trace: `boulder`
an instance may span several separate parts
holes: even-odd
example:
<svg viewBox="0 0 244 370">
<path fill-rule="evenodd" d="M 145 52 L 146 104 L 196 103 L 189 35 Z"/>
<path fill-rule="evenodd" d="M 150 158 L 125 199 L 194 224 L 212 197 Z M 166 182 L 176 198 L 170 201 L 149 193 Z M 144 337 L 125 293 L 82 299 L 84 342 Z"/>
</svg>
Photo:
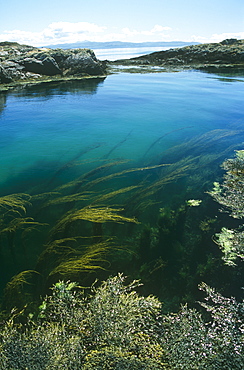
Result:
<svg viewBox="0 0 244 370">
<path fill-rule="evenodd" d="M 7 42 L 0 43 L 0 84 L 12 82 L 16 84 L 24 82 L 41 80 L 42 82 L 46 80 L 49 81 L 53 75 L 55 80 L 60 79 L 72 79 L 72 77 L 97 76 L 106 75 L 106 63 L 98 61 L 92 49 L 61 49 L 39 48 Z"/>
<path fill-rule="evenodd" d="M 87 49 L 77 49 L 80 51 L 77 53 L 70 53 L 70 54 L 66 59 L 64 63 L 65 73 L 67 75 L 81 75 L 85 74 L 92 75 L 103 75 L 104 73 L 104 69 L 103 64 L 96 59 L 95 55 L 91 50 Z"/>
<path fill-rule="evenodd" d="M 47 57 L 43 60 L 39 60 L 35 58 L 26 58 L 24 59 L 20 62 L 24 67 L 26 71 L 35 73 L 43 75 L 53 76 L 54 75 L 60 74 L 62 73 L 60 69 L 55 60 L 51 57 Z"/>
<path fill-rule="evenodd" d="M 15 62 L 10 60 L 7 60 L 2 63 L 3 68 L 4 68 L 8 75 L 13 81 L 19 79 L 24 79 L 25 77 L 24 67 Z"/>
<path fill-rule="evenodd" d="M 2 65 L 0 63 L 0 83 L 9 83 L 13 80 L 12 79 L 10 75 Z"/>
<path fill-rule="evenodd" d="M 51 76 L 59 74 L 62 74 L 62 72 L 55 60 L 54 58 L 48 56 L 48 57 L 45 58 L 42 63 L 43 63 L 43 65 L 45 73 L 42 73 Z"/>
</svg>

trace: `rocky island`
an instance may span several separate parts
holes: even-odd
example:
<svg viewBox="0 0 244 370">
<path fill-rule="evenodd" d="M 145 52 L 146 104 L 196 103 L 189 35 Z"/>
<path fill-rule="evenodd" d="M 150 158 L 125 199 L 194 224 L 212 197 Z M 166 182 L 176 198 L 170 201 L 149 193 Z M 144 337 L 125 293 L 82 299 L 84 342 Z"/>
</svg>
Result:
<svg viewBox="0 0 244 370">
<path fill-rule="evenodd" d="M 232 72 L 230 71 L 244 72 L 244 40 L 231 39 L 227 39 L 219 43 L 213 43 L 193 45 L 156 52 L 146 55 L 129 59 L 124 59 L 111 62 L 112 65 L 123 66 L 140 67 L 142 71 L 143 69 L 146 70 L 151 67 L 159 67 L 166 70 L 173 70 L 192 69 L 203 70 L 207 72 Z"/>
<path fill-rule="evenodd" d="M 5 90 L 21 85 L 53 81 L 60 81 L 74 79 L 80 79 L 92 77 L 104 77 L 106 74 L 106 64 L 98 60 L 92 50 L 88 49 L 66 49 L 68 50 L 59 49 L 39 48 L 26 45 L 22 45 L 12 42 L 0 42 L 0 90 Z"/>
</svg>

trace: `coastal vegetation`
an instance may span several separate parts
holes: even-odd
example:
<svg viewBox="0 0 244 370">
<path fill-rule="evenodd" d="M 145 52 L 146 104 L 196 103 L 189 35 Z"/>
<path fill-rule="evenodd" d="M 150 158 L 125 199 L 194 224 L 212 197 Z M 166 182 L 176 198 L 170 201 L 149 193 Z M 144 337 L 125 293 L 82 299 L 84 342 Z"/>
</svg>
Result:
<svg viewBox="0 0 244 370">
<path fill-rule="evenodd" d="M 243 217 L 243 150 L 238 150 L 235 157 L 224 161 L 227 154 L 233 153 L 232 137 L 243 134 L 242 129 L 231 130 L 214 130 L 166 151 L 143 167 L 138 167 L 129 162 L 103 160 L 100 164 L 75 160 L 60 168 L 41 184 L 33 186 L 31 182 L 25 192 L 0 196 L 1 267 L 6 279 L 1 310 L 0 369 L 56 369 L 63 367 L 70 369 L 189 369 L 243 369 L 243 303 L 241 299 L 241 284 L 243 249 L 241 226 L 236 225 L 237 230 L 224 228 L 219 232 L 225 220 L 213 202 L 211 196 L 231 213 L 234 221 Z M 223 144 L 228 142 L 225 151 L 214 152 L 220 137 Z M 222 162 L 225 172 L 224 181 L 214 182 L 222 175 L 218 164 Z M 224 253 L 224 260 L 216 245 L 216 241 Z M 126 285 L 123 273 L 128 276 Z M 236 298 L 224 298 L 234 294 Z M 216 170 L 210 173 L 210 166 Z"/>
</svg>

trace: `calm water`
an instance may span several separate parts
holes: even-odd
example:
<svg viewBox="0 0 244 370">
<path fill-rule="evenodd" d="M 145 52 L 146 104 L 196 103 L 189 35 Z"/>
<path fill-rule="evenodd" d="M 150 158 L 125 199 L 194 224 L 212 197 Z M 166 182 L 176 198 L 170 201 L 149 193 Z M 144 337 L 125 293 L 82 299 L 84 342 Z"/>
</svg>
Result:
<svg viewBox="0 0 244 370">
<path fill-rule="evenodd" d="M 119 59 L 129 58 L 133 58 L 139 56 L 144 55 L 155 52 L 169 49 L 171 47 L 167 46 L 169 47 L 150 47 L 130 48 L 122 48 L 102 49 L 95 49 L 94 51 L 96 55 L 99 60 L 109 60 L 113 61 Z"/>
<path fill-rule="evenodd" d="M 29 176 L 33 173 L 43 171 L 52 164 L 59 166 L 75 158 L 82 159 L 128 159 L 146 164 L 154 156 L 173 146 L 210 131 L 220 129 L 229 131 L 243 128 L 243 110 L 244 80 L 239 78 L 220 78 L 216 76 L 195 72 L 182 72 L 178 73 L 132 74 L 119 74 L 110 76 L 102 81 L 96 82 L 96 80 L 78 83 L 57 85 L 45 85 L 34 88 L 28 88 L 1 96 L 0 145 L 1 162 L 0 185 L 14 177 L 23 173 Z M 244 137 L 238 135 L 233 139 L 239 144 Z"/>
<path fill-rule="evenodd" d="M 215 254 L 217 249 L 210 239 L 214 232 L 210 229 L 217 211 L 209 210 L 207 191 L 211 189 L 212 182 L 221 177 L 220 166 L 224 159 L 233 156 L 235 149 L 243 149 L 244 135 L 244 112 L 243 107 L 244 77 L 225 77 L 197 72 L 164 73 L 145 74 L 113 74 L 102 80 L 92 80 L 74 83 L 50 84 L 24 88 L 0 96 L 0 153 L 1 159 L 0 196 L 20 192 L 34 194 L 53 192 L 50 197 L 66 196 L 89 190 L 87 198 L 109 193 L 121 188 L 129 187 L 121 197 L 115 200 L 109 195 L 97 204 L 125 206 L 126 217 L 136 217 L 142 223 L 127 230 L 105 226 L 102 233 L 115 236 L 120 243 L 126 235 L 126 243 L 138 248 L 140 258 L 131 262 L 133 269 L 126 272 L 149 282 L 147 293 L 157 293 L 164 299 L 171 295 L 188 295 L 189 291 L 184 292 L 191 280 L 194 288 L 203 278 L 203 266 L 207 265 L 208 257 L 203 252 Z M 46 278 L 45 287 L 53 282 L 49 276 L 58 262 L 56 252 L 41 263 L 37 260 L 50 240 L 49 230 L 71 207 L 64 198 L 50 208 L 45 194 L 33 199 L 35 206 L 29 207 L 26 216 L 22 211 L 13 213 L 3 212 L 3 236 L 0 250 L 1 288 L 15 274 L 28 269 L 35 269 Z M 183 215 L 178 211 L 186 199 L 207 199 L 199 208 L 199 212 L 194 210 Z M 138 229 L 144 225 L 151 225 L 151 241 L 138 243 Z M 93 170 L 110 162 L 119 162 L 111 172 L 128 171 L 114 178 L 99 181 L 99 177 L 111 174 L 110 167 Z M 227 274 L 214 268 L 215 274 L 204 268 L 207 280 L 209 275 L 214 282 L 227 278 L 226 287 L 230 280 Z M 24 232 L 29 224 L 21 224 L 32 219 L 50 224 L 37 232 L 32 227 L 29 234 Z M 99 235 L 100 229 L 91 229 L 89 222 L 78 231 L 83 236 Z M 139 167 L 156 166 L 167 163 L 172 165 L 155 170 L 129 170 Z M 117 257 L 116 267 L 120 272 L 129 267 L 129 261 L 121 263 L 121 257 Z M 78 178 L 83 179 L 74 185 L 57 191 L 56 187 Z M 75 228 L 62 235 L 57 234 L 56 238 L 77 237 Z M 169 290 L 165 293 L 165 284 L 159 285 L 152 279 L 167 280 Z M 95 202 L 87 199 L 79 207 Z M 14 228 L 14 232 L 5 231 L 9 225 Z M 169 268 L 163 269 L 165 258 Z M 168 224 L 166 229 L 162 225 L 163 219 Z M 66 279 L 78 279 L 71 274 Z M 206 214 L 213 221 L 206 221 Z M 135 262 L 139 273 L 135 274 Z M 179 292 L 174 291 L 176 285 Z M 43 199 L 44 205 L 38 199 Z M 170 246 L 166 251 L 164 246 Z"/>
</svg>

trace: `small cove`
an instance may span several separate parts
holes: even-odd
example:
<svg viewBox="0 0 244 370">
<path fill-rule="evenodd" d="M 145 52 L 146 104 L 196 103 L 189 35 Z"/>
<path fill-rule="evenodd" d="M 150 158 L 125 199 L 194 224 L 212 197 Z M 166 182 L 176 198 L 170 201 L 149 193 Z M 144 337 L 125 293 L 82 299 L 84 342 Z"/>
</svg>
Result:
<svg viewBox="0 0 244 370">
<path fill-rule="evenodd" d="M 158 218 L 164 208 L 176 214 L 187 199 L 195 198 L 204 199 L 203 205 L 194 211 L 187 222 L 193 218 L 197 222 L 192 227 L 199 231 L 199 225 L 204 219 L 217 216 L 217 208 L 205 193 L 211 189 L 213 181 L 221 179 L 222 172 L 220 166 L 224 159 L 234 155 L 234 150 L 243 149 L 244 133 L 244 116 L 243 111 L 244 77 L 219 76 L 192 71 L 173 73 L 164 72 L 160 73 L 136 74 L 122 73 L 110 75 L 106 79 L 67 83 L 42 85 L 24 88 L 1 95 L 0 128 L 0 151 L 1 157 L 0 196 L 16 193 L 27 193 L 33 195 L 46 192 L 56 192 L 58 188 L 103 166 L 96 174 L 87 176 L 86 185 L 97 179 L 92 192 L 99 196 L 122 188 L 138 186 L 146 189 L 143 194 L 135 193 L 138 204 L 133 204 L 133 195 L 126 191 L 115 201 L 96 203 L 105 206 L 125 207 L 127 217 L 136 217 L 141 226 L 127 227 L 126 239 L 121 225 L 103 230 L 105 236 L 115 236 L 119 242 L 135 244 L 144 225 L 150 225 L 151 249 L 145 252 L 142 240 L 137 246 L 141 260 L 138 264 L 139 277 L 151 279 L 149 271 L 155 271 L 161 260 L 167 260 L 169 273 L 166 268 L 162 274 L 182 274 L 181 248 L 187 246 L 185 230 L 182 239 L 174 241 L 171 247 L 172 253 L 166 252 L 164 244 L 173 242 L 167 236 L 163 242 L 157 235 Z M 41 231 L 38 236 L 32 236 L 25 247 L 20 246 L 21 235 L 18 230 L 13 246 L 18 262 L 14 261 L 6 240 L 2 238 L 1 255 L 2 287 L 15 274 L 28 269 L 35 269 L 38 257 L 43 251 L 43 244 L 47 243 L 47 234 Z M 50 212 L 38 213 L 36 219 L 41 222 L 57 223 L 56 213 L 60 218 L 71 208 L 61 206 Z M 99 177 L 123 172 L 123 174 L 107 181 L 98 181 Z M 165 164 L 175 166 L 171 173 L 166 167 L 144 170 Z M 153 236 L 161 248 L 160 252 L 153 249 Z M 149 258 L 148 272 L 143 274 L 142 267 Z M 164 297 L 168 294 L 162 288 L 154 292 Z M 213 253 L 210 229 L 208 253 Z M 85 235 L 90 235 L 90 228 L 84 225 Z M 171 225 L 174 234 L 183 232 Z M 206 260 L 199 257 L 198 266 Z M 169 180 L 159 183 L 159 179 L 164 179 L 168 176 Z M 36 244 L 32 251 L 28 249 L 32 243 Z M 120 269 L 127 264 L 123 263 L 117 263 Z M 122 252 L 121 261 L 127 261 Z M 73 188 L 69 195 L 77 192 Z M 175 254 L 176 263 L 171 261 Z M 109 163 L 115 163 L 110 169 Z M 150 293 L 150 281 L 147 288 Z M 49 273 L 40 270 L 44 275 Z"/>
</svg>

